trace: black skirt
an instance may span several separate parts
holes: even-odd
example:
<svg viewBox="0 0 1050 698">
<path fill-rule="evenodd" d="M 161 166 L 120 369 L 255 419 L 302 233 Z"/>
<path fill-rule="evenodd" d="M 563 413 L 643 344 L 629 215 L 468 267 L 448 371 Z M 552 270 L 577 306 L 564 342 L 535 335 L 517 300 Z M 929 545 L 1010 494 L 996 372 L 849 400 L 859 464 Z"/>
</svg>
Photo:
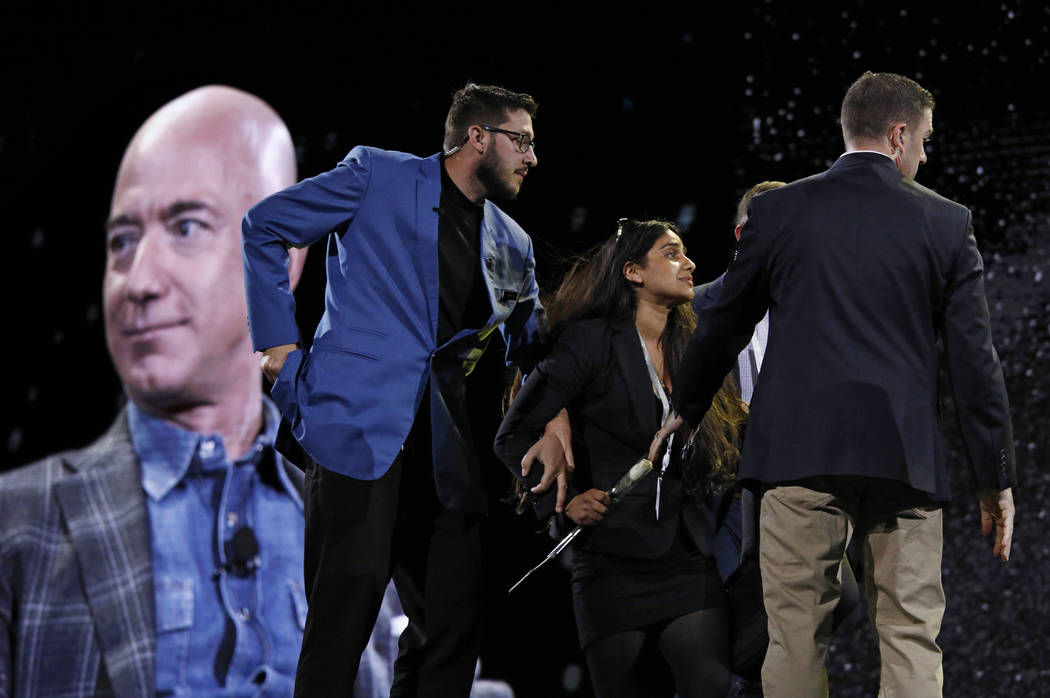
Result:
<svg viewBox="0 0 1050 698">
<path fill-rule="evenodd" d="M 575 615 L 581 648 L 585 648 L 596 639 L 624 631 L 642 628 L 703 609 L 727 607 L 727 599 L 713 558 L 704 555 L 683 539 L 681 527 L 674 544 L 664 556 L 654 559 L 621 557 L 583 549 L 574 551 L 572 586 Z"/>
</svg>

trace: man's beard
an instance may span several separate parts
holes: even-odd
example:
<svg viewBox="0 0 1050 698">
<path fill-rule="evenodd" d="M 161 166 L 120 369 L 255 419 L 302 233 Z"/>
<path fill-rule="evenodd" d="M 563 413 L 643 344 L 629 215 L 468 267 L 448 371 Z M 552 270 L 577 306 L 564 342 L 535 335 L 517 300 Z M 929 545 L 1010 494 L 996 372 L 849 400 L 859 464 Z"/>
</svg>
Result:
<svg viewBox="0 0 1050 698">
<path fill-rule="evenodd" d="M 478 167 L 477 175 L 478 179 L 484 186 L 486 190 L 486 198 L 501 200 L 511 200 L 516 198 L 519 190 L 505 180 L 501 179 L 499 170 L 501 163 L 494 149 L 490 149 L 483 155 Z"/>
</svg>

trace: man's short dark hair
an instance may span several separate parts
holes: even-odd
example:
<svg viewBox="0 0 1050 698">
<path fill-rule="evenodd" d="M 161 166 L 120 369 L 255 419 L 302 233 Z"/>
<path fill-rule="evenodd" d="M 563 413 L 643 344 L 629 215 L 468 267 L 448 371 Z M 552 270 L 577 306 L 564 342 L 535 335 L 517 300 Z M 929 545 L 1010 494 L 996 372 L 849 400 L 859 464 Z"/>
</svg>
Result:
<svg viewBox="0 0 1050 698">
<path fill-rule="evenodd" d="M 882 137 L 893 124 L 903 122 L 916 127 L 925 109 L 933 109 L 935 105 L 932 94 L 914 81 L 904 76 L 890 73 L 875 73 L 868 71 L 855 81 L 848 90 L 843 101 L 840 116 L 844 137 L 847 141 L 864 140 L 876 140 Z"/>
<path fill-rule="evenodd" d="M 746 222 L 748 215 L 748 208 L 753 198 L 765 192 L 784 186 L 786 183 L 782 181 L 771 180 L 760 182 L 747 190 L 738 203 L 735 225 L 741 225 Z"/>
<path fill-rule="evenodd" d="M 466 141 L 468 128 L 473 124 L 495 126 L 505 121 L 509 112 L 520 109 L 525 111 L 531 116 L 535 116 L 537 104 L 533 97 L 525 93 L 517 93 L 498 86 L 468 83 L 454 94 L 445 123 L 444 144 L 443 148 L 446 152 Z"/>
</svg>

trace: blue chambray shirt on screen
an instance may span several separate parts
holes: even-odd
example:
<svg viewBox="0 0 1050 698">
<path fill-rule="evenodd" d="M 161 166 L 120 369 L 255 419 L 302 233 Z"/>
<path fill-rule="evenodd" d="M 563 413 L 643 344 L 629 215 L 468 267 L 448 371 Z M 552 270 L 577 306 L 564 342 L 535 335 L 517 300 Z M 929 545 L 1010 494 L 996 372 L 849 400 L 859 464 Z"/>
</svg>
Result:
<svg viewBox="0 0 1050 698">
<path fill-rule="evenodd" d="M 221 435 L 194 433 L 150 416 L 128 403 L 128 419 L 134 447 L 140 460 L 151 525 L 157 635 L 156 684 L 158 696 L 291 696 L 307 608 L 303 582 L 303 504 L 299 493 L 277 461 L 272 446 L 280 418 L 273 403 L 264 398 L 264 428 L 247 454 L 233 463 L 228 460 Z M 226 570 L 226 543 L 241 526 L 251 527 L 259 543 L 258 569 L 244 577 Z"/>
</svg>

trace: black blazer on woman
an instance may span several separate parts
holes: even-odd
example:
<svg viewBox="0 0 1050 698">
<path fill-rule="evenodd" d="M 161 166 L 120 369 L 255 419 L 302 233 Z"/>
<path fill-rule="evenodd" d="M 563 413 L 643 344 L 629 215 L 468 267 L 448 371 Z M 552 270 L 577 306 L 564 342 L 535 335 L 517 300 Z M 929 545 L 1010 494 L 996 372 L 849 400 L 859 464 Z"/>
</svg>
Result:
<svg viewBox="0 0 1050 698">
<path fill-rule="evenodd" d="M 646 456 L 652 439 L 660 425 L 661 408 L 650 379 L 637 330 L 633 322 L 611 322 L 605 319 L 591 319 L 568 324 L 548 356 L 530 375 L 505 416 L 495 441 L 495 452 L 520 480 L 520 459 L 542 434 L 544 426 L 564 406 L 569 410 L 572 427 L 574 461 L 576 468 L 569 497 L 592 487 L 609 491 L 637 460 Z M 606 518 L 577 543 L 587 549 L 616 555 L 647 559 L 658 558 L 668 551 L 682 521 L 701 551 L 710 551 L 708 528 L 699 509 L 685 501 L 680 467 L 674 463 L 663 477 L 659 521 L 654 512 L 659 463 L 653 471 L 608 512 Z M 553 509 L 554 486 L 536 503 L 539 517 Z M 525 484 L 531 486 L 538 482 L 543 469 L 535 466 Z"/>
</svg>

